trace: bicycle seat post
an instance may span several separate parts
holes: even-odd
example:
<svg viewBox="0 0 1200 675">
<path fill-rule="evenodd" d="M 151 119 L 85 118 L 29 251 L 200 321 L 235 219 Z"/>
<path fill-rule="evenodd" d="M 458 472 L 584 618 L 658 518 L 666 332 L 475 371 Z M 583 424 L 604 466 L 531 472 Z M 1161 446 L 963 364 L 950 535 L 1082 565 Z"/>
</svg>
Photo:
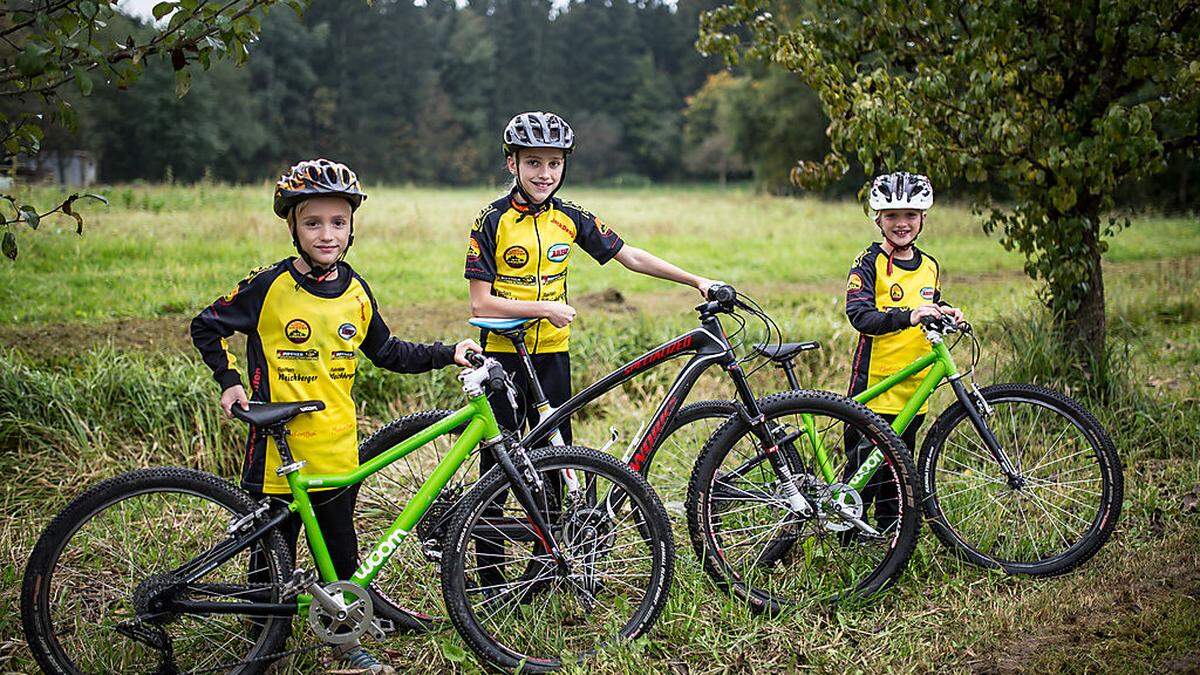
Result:
<svg viewBox="0 0 1200 675">
<path fill-rule="evenodd" d="M 288 431 L 285 424 L 279 424 L 270 427 L 267 431 L 275 441 L 277 449 L 281 459 L 281 465 L 276 471 L 277 475 L 282 476 L 298 471 L 307 463 L 304 460 L 296 461 L 291 454 L 287 441 Z"/>
<path fill-rule="evenodd" d="M 794 366 L 793 359 L 789 357 L 778 362 L 777 366 L 783 370 L 784 372 L 790 388 L 794 390 L 801 388 L 794 370 Z"/>
</svg>

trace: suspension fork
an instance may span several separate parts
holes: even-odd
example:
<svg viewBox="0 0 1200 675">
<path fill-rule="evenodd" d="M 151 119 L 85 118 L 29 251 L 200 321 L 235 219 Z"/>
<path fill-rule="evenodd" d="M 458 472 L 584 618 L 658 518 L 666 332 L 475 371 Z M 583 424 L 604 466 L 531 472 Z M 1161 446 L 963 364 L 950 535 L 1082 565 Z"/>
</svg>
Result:
<svg viewBox="0 0 1200 675">
<path fill-rule="evenodd" d="M 726 369 L 745 408 L 751 430 L 758 439 L 762 452 L 770 463 L 776 475 L 780 477 L 782 493 L 793 510 L 800 513 L 810 513 L 813 509 L 796 486 L 793 478 L 793 474 L 786 460 L 780 453 L 777 440 L 772 429 L 754 396 L 744 372 L 736 361 L 730 361 Z"/>
<path fill-rule="evenodd" d="M 957 398 L 966 411 L 968 417 L 978 433 L 985 446 L 989 451 L 1006 477 L 1011 488 L 1019 489 L 1027 483 L 1018 468 L 1014 466 L 1004 449 L 994 435 L 974 399 L 963 384 L 960 378 L 956 377 L 951 380 L 951 386 Z"/>
<path fill-rule="evenodd" d="M 493 447 L 497 462 L 509 479 L 514 496 L 525 511 L 536 537 L 555 561 L 560 571 L 566 574 L 569 570 L 569 565 L 558 544 L 534 493 L 546 494 L 546 487 L 522 449 L 518 445 L 517 449 L 522 455 L 520 459 L 523 466 L 518 469 L 506 441 L 502 441 Z"/>
</svg>

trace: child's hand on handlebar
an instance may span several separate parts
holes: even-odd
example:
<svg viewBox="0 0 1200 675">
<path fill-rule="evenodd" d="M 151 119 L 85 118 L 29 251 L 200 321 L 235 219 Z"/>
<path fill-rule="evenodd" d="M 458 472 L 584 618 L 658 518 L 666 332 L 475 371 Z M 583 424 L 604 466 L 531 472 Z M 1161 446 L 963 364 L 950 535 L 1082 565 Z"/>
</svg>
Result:
<svg viewBox="0 0 1200 675">
<path fill-rule="evenodd" d="M 942 310 L 939 306 L 932 304 L 923 304 L 910 311 L 910 325 L 915 326 L 920 324 L 921 319 L 927 317 L 936 318 L 940 318 L 943 314 Z"/>
<path fill-rule="evenodd" d="M 940 306 L 940 309 L 943 314 L 952 318 L 956 323 L 960 323 L 964 322 L 964 314 L 961 309 L 948 306 Z"/>
<path fill-rule="evenodd" d="M 454 350 L 454 362 L 461 366 L 469 367 L 472 365 L 467 357 L 467 352 L 473 352 L 480 353 L 483 351 L 476 341 L 471 339 L 467 339 L 456 344 Z"/>
</svg>

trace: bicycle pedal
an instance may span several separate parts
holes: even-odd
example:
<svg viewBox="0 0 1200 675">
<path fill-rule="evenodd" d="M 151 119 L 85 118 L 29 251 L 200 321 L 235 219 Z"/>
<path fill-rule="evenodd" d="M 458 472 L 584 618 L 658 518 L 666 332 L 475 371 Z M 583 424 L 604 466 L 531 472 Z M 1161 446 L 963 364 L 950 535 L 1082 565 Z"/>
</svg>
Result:
<svg viewBox="0 0 1200 675">
<path fill-rule="evenodd" d="M 378 618 L 371 621 L 368 631 L 373 638 L 377 640 L 382 640 L 386 639 L 387 635 L 396 632 L 395 624 L 391 620 L 384 618 Z"/>
</svg>

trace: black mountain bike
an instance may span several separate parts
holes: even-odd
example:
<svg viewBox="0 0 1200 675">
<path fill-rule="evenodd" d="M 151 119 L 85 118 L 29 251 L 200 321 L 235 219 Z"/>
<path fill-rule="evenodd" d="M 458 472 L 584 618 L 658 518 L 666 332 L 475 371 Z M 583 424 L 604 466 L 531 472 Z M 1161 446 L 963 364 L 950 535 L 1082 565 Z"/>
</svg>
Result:
<svg viewBox="0 0 1200 675">
<path fill-rule="evenodd" d="M 623 461 L 654 483 L 658 473 L 683 473 L 677 464 L 656 472 L 656 455 L 668 439 L 694 419 L 694 407 L 685 418 L 682 404 L 700 376 L 711 367 L 720 367 L 732 381 L 738 396 L 733 416 L 725 421 L 724 447 L 713 451 L 730 460 L 688 486 L 703 512 L 686 514 L 694 548 L 710 577 L 758 611 L 773 613 L 800 603 L 869 594 L 881 589 L 899 573 L 914 548 L 918 525 L 915 471 L 911 457 L 887 423 L 863 406 L 833 393 L 798 390 L 756 399 L 720 318 L 725 315 L 744 328 L 743 312 L 771 327 L 775 324 L 755 302 L 726 285 L 710 288 L 708 301 L 696 307 L 700 326 L 643 354 L 575 394 L 559 408 L 550 407 L 539 387 L 533 386 L 540 421 L 518 441 L 525 449 L 554 445 L 557 429 L 570 416 L 626 381 L 678 357 L 689 357 Z M 897 486 L 895 499 L 872 504 L 888 514 L 881 520 L 864 511 L 863 501 L 854 490 L 821 479 L 813 444 L 835 452 L 823 459 L 841 472 L 847 460 L 842 440 L 847 429 L 853 429 L 882 453 Z M 361 488 L 356 525 L 367 537 L 388 521 L 388 505 L 409 495 L 422 468 L 397 468 Z M 411 583 L 411 573 L 375 579 L 385 613 L 400 625 L 418 629 L 436 624 L 434 616 L 420 613 L 438 608 L 438 599 Z M 452 491 L 444 493 L 418 528 L 423 546 L 409 548 L 404 557 L 413 570 L 440 559 L 445 520 L 456 510 Z M 362 444 L 360 456 L 365 462 L 446 415 L 441 410 L 405 417 L 382 428 Z M 522 335 L 530 319 L 475 319 L 472 323 L 512 340 L 527 368 L 531 368 Z M 700 452 L 695 444 L 686 460 L 693 463 Z M 436 455 L 415 460 L 436 464 Z"/>
</svg>

